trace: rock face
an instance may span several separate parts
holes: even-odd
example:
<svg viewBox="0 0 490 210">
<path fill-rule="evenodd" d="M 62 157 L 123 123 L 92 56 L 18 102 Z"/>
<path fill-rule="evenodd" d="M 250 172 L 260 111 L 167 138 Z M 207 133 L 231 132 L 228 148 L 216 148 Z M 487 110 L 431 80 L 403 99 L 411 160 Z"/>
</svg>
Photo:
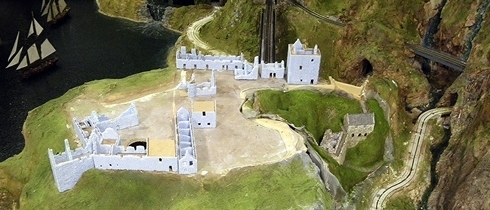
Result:
<svg viewBox="0 0 490 210">
<path fill-rule="evenodd" d="M 489 128 L 490 124 L 490 106 L 486 105 L 490 102 L 490 73 L 488 68 L 485 69 L 469 67 L 466 71 L 474 71 L 471 73 L 464 73 L 460 76 L 449 90 L 453 94 L 447 94 L 447 98 L 457 93 L 459 97 L 453 109 L 451 116 L 451 121 L 452 135 L 450 139 L 449 144 L 437 165 L 437 173 L 439 176 L 439 182 L 429 198 L 429 209 L 490 209 L 490 132 Z"/>
</svg>

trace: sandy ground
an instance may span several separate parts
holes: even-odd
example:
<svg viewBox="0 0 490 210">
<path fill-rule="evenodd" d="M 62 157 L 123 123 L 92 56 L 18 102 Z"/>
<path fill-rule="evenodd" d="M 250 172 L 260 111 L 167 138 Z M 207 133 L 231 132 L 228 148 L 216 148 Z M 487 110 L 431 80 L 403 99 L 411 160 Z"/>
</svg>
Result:
<svg viewBox="0 0 490 210">
<path fill-rule="evenodd" d="M 293 131 L 284 123 L 265 119 L 251 120 L 244 118 L 239 110 L 244 98 L 242 91 L 252 88 L 282 88 L 286 82 L 281 79 L 261 79 L 254 81 L 238 81 L 234 79 L 232 71 L 216 72 L 216 81 L 218 89 L 216 96 L 195 98 L 194 100 L 216 100 L 217 106 L 217 127 L 213 129 L 194 129 L 198 162 L 199 173 L 225 174 L 231 169 L 249 166 L 278 162 L 290 157 L 299 152 L 306 151 L 302 137 Z M 90 114 L 92 109 L 111 118 L 116 117 L 128 107 L 130 103 L 135 103 L 140 119 L 139 126 L 120 131 L 122 145 L 128 145 L 133 142 L 146 139 L 175 139 L 174 132 L 174 113 L 181 107 L 191 110 L 191 99 L 181 95 L 179 91 L 174 88 L 166 91 L 157 92 L 135 99 L 113 104 L 104 104 L 89 96 L 81 96 L 68 103 L 70 118 L 75 117 L 81 119 Z M 211 71 L 195 71 L 197 81 L 209 80 Z"/>
</svg>

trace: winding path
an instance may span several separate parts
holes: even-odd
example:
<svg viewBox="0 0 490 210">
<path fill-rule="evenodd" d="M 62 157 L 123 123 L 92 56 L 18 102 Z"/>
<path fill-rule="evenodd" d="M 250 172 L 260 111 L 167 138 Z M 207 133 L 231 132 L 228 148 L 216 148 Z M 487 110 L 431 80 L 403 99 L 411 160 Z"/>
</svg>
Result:
<svg viewBox="0 0 490 210">
<path fill-rule="evenodd" d="M 416 132 L 412 134 L 412 138 L 410 149 L 410 157 L 406 160 L 405 165 L 407 166 L 403 172 L 400 178 L 385 188 L 378 190 L 375 195 L 372 201 L 371 205 L 371 209 L 383 209 L 384 206 L 387 199 L 397 191 L 404 187 L 408 186 L 417 173 L 418 165 L 423 157 L 421 153 L 422 146 L 422 142 L 425 136 L 427 121 L 435 117 L 443 114 L 447 114 L 451 112 L 451 108 L 435 108 L 437 109 L 432 109 L 425 112 L 420 115 L 415 126 Z"/>
<path fill-rule="evenodd" d="M 205 42 L 201 39 L 199 34 L 202 27 L 203 26 L 213 20 L 215 13 L 220 9 L 215 7 L 214 11 L 209 15 L 195 22 L 190 26 L 187 28 L 186 33 L 189 40 L 198 48 L 206 50 L 215 55 L 219 55 L 219 54 L 223 55 L 227 53 L 217 50 L 213 50 L 212 47 Z"/>
</svg>

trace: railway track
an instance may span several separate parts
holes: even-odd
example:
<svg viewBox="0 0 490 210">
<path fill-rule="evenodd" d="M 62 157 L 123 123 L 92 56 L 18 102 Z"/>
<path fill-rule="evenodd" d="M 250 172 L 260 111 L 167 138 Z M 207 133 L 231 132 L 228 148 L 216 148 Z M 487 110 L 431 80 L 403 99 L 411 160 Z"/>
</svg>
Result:
<svg viewBox="0 0 490 210">
<path fill-rule="evenodd" d="M 262 10 L 261 17 L 261 36 L 260 55 L 259 59 L 264 61 L 268 63 L 271 63 L 275 61 L 275 23 L 276 19 L 275 10 L 275 0 L 267 0 L 266 4 L 266 8 Z"/>
<path fill-rule="evenodd" d="M 337 18 L 328 16 L 328 17 L 321 15 L 313 11 L 306 7 L 302 4 L 295 0 L 288 0 L 289 2 L 303 10 L 313 16 L 320 20 L 325 21 L 329 23 L 337 26 L 344 27 L 345 25 L 345 23 L 344 23 Z"/>
</svg>

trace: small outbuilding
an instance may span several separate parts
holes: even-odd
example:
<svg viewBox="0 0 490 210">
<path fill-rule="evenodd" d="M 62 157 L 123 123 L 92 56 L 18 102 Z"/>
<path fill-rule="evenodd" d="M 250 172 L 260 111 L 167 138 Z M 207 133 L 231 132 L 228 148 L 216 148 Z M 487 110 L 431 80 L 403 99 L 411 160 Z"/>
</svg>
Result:
<svg viewBox="0 0 490 210">
<path fill-rule="evenodd" d="M 216 102 L 214 101 L 195 101 L 193 102 L 192 113 L 192 123 L 193 127 L 197 129 L 200 128 L 215 128 L 216 126 Z"/>
<path fill-rule="evenodd" d="M 367 138 L 365 137 L 374 130 L 375 122 L 375 118 L 373 113 L 364 113 L 360 114 L 346 114 L 344 117 L 344 126 L 347 138 L 348 138 L 360 140 Z"/>
</svg>

